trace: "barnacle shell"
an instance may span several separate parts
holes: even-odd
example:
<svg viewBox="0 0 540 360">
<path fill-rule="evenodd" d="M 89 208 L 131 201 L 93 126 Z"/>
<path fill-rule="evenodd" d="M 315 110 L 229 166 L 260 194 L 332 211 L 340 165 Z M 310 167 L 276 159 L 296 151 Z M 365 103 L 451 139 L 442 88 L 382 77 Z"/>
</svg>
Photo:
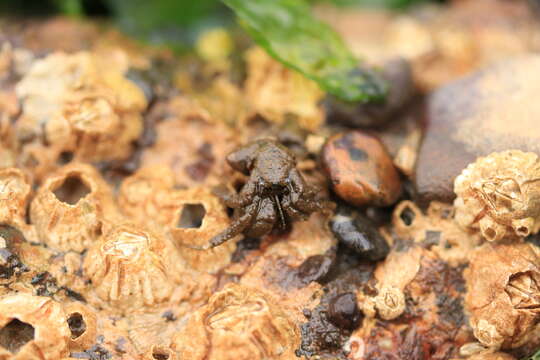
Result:
<svg viewBox="0 0 540 360">
<path fill-rule="evenodd" d="M 68 349 L 69 331 L 61 305 L 50 298 L 34 296 L 27 294 L 20 294 L 5 297 L 0 300 L 0 360 L 56 360 L 68 355 Z M 23 328 L 24 333 L 20 332 Z"/>
<path fill-rule="evenodd" d="M 97 315 L 91 308 L 79 302 L 75 302 L 64 305 L 65 316 L 71 333 L 69 344 L 69 348 L 71 352 L 76 351 L 82 351 L 91 347 L 96 342 L 97 330 Z"/>
<path fill-rule="evenodd" d="M 75 163 L 62 168 L 55 174 L 49 177 L 39 189 L 31 205 L 31 219 L 40 237 L 46 244 L 55 249 L 82 251 L 88 247 L 101 236 L 103 220 L 106 216 L 110 220 L 116 216 L 116 210 L 112 200 L 112 193 L 109 187 L 94 168 L 88 165 Z"/>
<path fill-rule="evenodd" d="M 465 300 L 465 305 L 470 315 L 470 323 L 478 340 L 487 347 L 496 348 L 515 348 L 527 342 L 534 331 L 533 330 L 540 320 L 540 270 L 538 266 L 540 259 L 529 243 L 511 244 L 513 245 L 502 244 L 498 245 L 486 244 L 476 250 L 472 255 L 469 269 L 465 273 L 467 284 L 467 294 Z"/>
<path fill-rule="evenodd" d="M 454 203 L 456 210 L 455 219 L 461 226 L 478 229 L 488 241 L 499 241 L 505 238 L 525 237 L 531 234 L 537 233 L 540 228 L 540 161 L 537 155 L 516 150 L 509 150 L 482 157 L 470 165 L 455 179 L 454 188 L 457 198 Z"/>
<path fill-rule="evenodd" d="M 195 269 L 212 273 L 217 271 L 230 263 L 230 257 L 235 248 L 235 241 L 230 241 L 212 249 L 205 251 L 191 249 L 189 246 L 202 246 L 207 244 L 211 238 L 227 228 L 229 221 L 225 208 L 217 197 L 213 195 L 209 189 L 201 187 L 195 187 L 184 190 L 177 190 L 173 188 L 174 182 L 171 171 L 164 167 L 150 167 L 142 169 L 132 176 L 124 181 L 120 190 L 119 203 L 123 211 L 142 223 L 155 222 L 165 227 L 170 233 L 175 242 L 179 246 L 181 255 L 188 264 Z"/>
<path fill-rule="evenodd" d="M 132 224 L 124 223 L 105 230 L 103 239 L 93 245 L 86 256 L 83 266 L 85 275 L 91 280 L 98 298 L 97 302 L 103 306 L 111 305 L 115 310 L 125 313 L 141 310 L 145 307 L 161 303 L 168 299 L 173 291 L 179 267 L 177 252 L 168 239 L 164 235 L 148 231 Z"/>
<path fill-rule="evenodd" d="M 215 272 L 230 263 L 230 257 L 236 246 L 235 241 L 231 241 L 206 251 L 195 250 L 181 245 L 201 246 L 206 245 L 212 237 L 218 234 L 229 226 L 229 221 L 225 208 L 217 197 L 212 194 L 209 189 L 203 188 L 194 188 L 176 192 L 173 197 L 175 204 L 174 211 L 169 214 L 173 217 L 165 224 L 169 229 L 176 243 L 180 245 L 181 249 L 181 255 L 191 267 L 200 271 Z M 205 214 L 199 227 L 184 227 L 182 224 L 182 216 L 185 211 L 190 211 L 189 206 L 203 206 Z"/>
<path fill-rule="evenodd" d="M 53 152 L 61 150 L 74 152 L 76 158 L 81 160 L 96 161 L 126 159 L 132 151 L 132 143 L 142 132 L 142 113 L 147 104 L 142 90 L 124 76 L 125 67 L 86 52 L 80 52 L 74 54 L 54 53 L 41 60 L 36 61 L 30 70 L 17 86 L 17 94 L 23 101 L 23 115 L 17 125 L 18 138 L 31 138 L 37 135 L 45 135 L 51 146 Z"/>
<path fill-rule="evenodd" d="M 458 225 L 453 219 L 454 208 L 448 204 L 436 202 L 431 202 L 427 210 L 423 213 L 413 201 L 406 200 L 399 203 L 395 208 L 392 219 L 393 229 L 398 236 L 403 239 L 410 240 L 427 247 L 436 254 L 443 260 L 454 266 L 467 263 L 469 254 L 474 248 L 482 242 L 482 236 L 478 233 L 472 234 Z M 393 241 L 389 237 L 388 241 Z"/>
<path fill-rule="evenodd" d="M 243 286 L 236 284 L 227 284 L 225 288 L 212 296 L 209 300 L 208 304 L 196 311 L 191 317 L 186 325 L 173 339 L 173 348 L 180 353 L 180 359 L 201 360 L 222 360 L 291 359 L 295 358 L 294 351 L 299 344 L 299 335 L 297 327 L 284 311 L 279 308 L 268 295 L 253 288 Z"/>
<path fill-rule="evenodd" d="M 392 320 L 400 316 L 404 312 L 406 307 L 405 300 L 405 296 L 403 292 L 399 289 L 395 287 L 389 286 L 384 286 L 379 292 L 379 293 L 374 299 L 375 304 L 374 305 L 380 317 L 385 320 Z"/>
<path fill-rule="evenodd" d="M 31 192 L 31 186 L 27 178 L 19 169 L 13 168 L 7 168 L 3 169 L 0 169 L 0 223 L 20 226 L 25 224 L 25 219 L 28 199 Z"/>
</svg>

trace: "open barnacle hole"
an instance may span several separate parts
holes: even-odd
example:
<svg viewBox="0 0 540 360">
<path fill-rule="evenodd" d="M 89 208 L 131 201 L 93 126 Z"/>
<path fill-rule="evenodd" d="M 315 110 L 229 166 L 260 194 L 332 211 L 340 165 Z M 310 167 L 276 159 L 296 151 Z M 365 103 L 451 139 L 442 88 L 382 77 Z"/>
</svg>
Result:
<svg viewBox="0 0 540 360">
<path fill-rule="evenodd" d="M 19 294 L 5 297 L 0 300 L 0 359 L 19 360 L 37 359 L 56 360 L 68 355 L 67 345 L 69 334 L 69 330 L 64 320 L 65 315 L 60 304 L 49 298 L 34 296 L 27 294 Z"/>
<path fill-rule="evenodd" d="M 81 303 L 75 302 L 73 303 L 69 303 L 64 306 L 65 318 L 70 332 L 69 347 L 70 352 L 79 351 L 83 351 L 91 347 L 96 342 L 97 328 L 97 316 L 93 310 Z"/>
<path fill-rule="evenodd" d="M 180 254 L 190 266 L 198 270 L 213 273 L 229 264 L 231 256 L 235 249 L 235 241 L 231 240 L 217 247 L 207 250 L 198 250 L 190 247 L 205 247 L 212 238 L 228 227 L 230 222 L 226 209 L 217 198 L 206 188 L 193 188 L 186 190 L 179 190 L 174 193 L 175 210 L 170 219 L 168 226 L 175 242 L 180 246 Z"/>
<path fill-rule="evenodd" d="M 17 354 L 22 347 L 28 342 L 33 340 L 35 335 L 35 331 L 34 327 L 17 319 L 13 319 L 2 328 L 0 330 L 0 346 L 6 349 L 13 354 Z"/>
<path fill-rule="evenodd" d="M 7 223 L 15 225 L 21 225 L 25 224 L 27 204 L 31 191 L 31 184 L 21 170 L 14 168 L 0 169 L 0 223 Z"/>
<path fill-rule="evenodd" d="M 112 201 L 112 193 L 109 187 L 94 168 L 88 165 L 75 163 L 63 168 L 57 173 L 49 177 L 39 189 L 31 205 L 31 219 L 41 239 L 52 248 L 64 251 L 74 250 L 80 252 L 86 249 L 101 236 L 103 218 L 110 219 L 116 217 L 116 208 Z"/>
<path fill-rule="evenodd" d="M 148 353 L 144 356 L 144 360 L 175 360 L 178 358 L 177 357 L 174 351 L 167 347 L 161 346 L 152 346 L 152 347 Z"/>
<path fill-rule="evenodd" d="M 115 312 L 128 313 L 138 311 L 145 307 L 152 307 L 169 299 L 179 272 L 177 251 L 169 239 L 165 235 L 148 231 L 132 224 L 126 224 L 115 225 L 105 233 L 103 239 L 93 245 L 88 252 L 83 265 L 84 273 L 92 282 L 94 291 L 98 298 L 96 305 L 103 307 L 111 307 Z"/>
<path fill-rule="evenodd" d="M 406 200 L 399 203 L 394 210 L 392 220 L 396 233 L 404 238 L 416 239 L 419 232 L 423 232 L 425 229 L 425 217 L 421 210 L 412 201 Z"/>
</svg>

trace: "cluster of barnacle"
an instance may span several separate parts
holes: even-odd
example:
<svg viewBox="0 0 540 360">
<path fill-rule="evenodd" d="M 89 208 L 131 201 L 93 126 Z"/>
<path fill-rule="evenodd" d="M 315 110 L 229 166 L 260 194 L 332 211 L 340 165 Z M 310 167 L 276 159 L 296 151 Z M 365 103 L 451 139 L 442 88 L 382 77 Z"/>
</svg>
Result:
<svg viewBox="0 0 540 360">
<path fill-rule="evenodd" d="M 188 359 L 262 358 L 290 359 L 301 342 L 297 326 L 303 318 L 301 307 L 317 299 L 320 287 L 298 276 L 297 297 L 289 299 L 286 291 L 265 288 L 277 274 L 267 274 L 267 269 L 282 261 L 285 267 L 297 268 L 307 259 L 328 250 L 335 242 L 325 225 L 325 216 L 309 216 L 327 207 L 317 190 L 306 182 L 298 170 L 292 153 L 273 139 L 257 140 L 229 155 L 226 163 L 244 175 L 233 178 L 246 183 L 237 195 L 232 188 L 215 194 L 205 181 L 207 173 L 210 185 L 224 173 L 225 157 L 232 145 L 226 141 L 211 143 L 212 134 L 192 138 L 187 150 L 200 155 L 201 161 L 191 164 L 173 158 L 171 162 L 184 164 L 189 178 L 182 176 L 167 159 L 157 166 L 155 153 L 177 153 L 175 148 L 159 142 L 144 156 L 140 169 L 118 182 L 104 177 L 103 163 L 128 160 L 134 153 L 134 143 L 143 133 L 143 115 L 148 103 L 144 93 L 126 74 L 128 66 L 125 57 L 108 58 L 93 52 L 79 52 L 74 54 L 54 53 L 35 61 L 17 78 L 12 90 L 18 97 L 20 111 L 13 111 L 13 125 L 0 124 L 0 131 L 10 135 L 0 139 L 0 150 L 9 150 L 14 160 L 0 166 L 0 359 Z M 260 236 L 289 232 L 294 239 L 289 243 L 268 241 L 267 257 L 255 262 L 257 249 L 239 254 L 236 242 L 245 235 Z M 220 128 L 202 117 L 197 107 L 190 115 L 185 102 L 181 102 L 183 115 L 166 123 L 194 126 L 184 136 L 200 131 L 202 126 L 218 133 Z M 250 258 L 241 263 L 231 261 L 241 256 Z M 178 98 L 168 104 L 178 106 Z M 232 345 L 238 351 L 228 352 Z M 308 222 L 292 223 L 310 218 Z"/>
<path fill-rule="evenodd" d="M 470 257 L 470 264 L 465 273 L 468 291 L 465 302 L 475 336 L 484 346 L 494 349 L 502 348 L 507 350 L 532 346 L 538 342 L 538 327 L 540 323 L 540 287 L 539 250 L 534 244 L 524 241 L 527 236 L 537 234 L 540 228 L 540 160 L 536 154 L 513 150 L 508 150 L 477 159 L 474 163 L 470 164 L 455 181 L 455 190 L 457 197 L 455 201 L 455 220 L 463 228 L 474 234 L 479 233 L 487 242 L 473 251 Z"/>
<path fill-rule="evenodd" d="M 424 214 L 411 200 L 396 205 L 389 225 L 378 226 L 360 210 L 339 205 L 330 221 L 323 211 L 332 208 L 302 176 L 291 151 L 272 138 L 255 141 L 226 156 L 239 141 L 228 128 L 212 119 L 213 115 L 182 95 L 170 100 L 159 115 L 172 118 L 157 125 L 158 141 L 142 155 L 142 167 L 113 187 L 91 163 L 125 160 L 134 154 L 134 142 L 141 137 L 148 100 L 142 90 L 126 76 L 128 59 L 122 56 L 112 59 L 86 51 L 73 54 L 56 53 L 32 62 L 15 88 L 22 109 L 2 111 L 17 120 L 11 127 L 0 117 L 0 154 L 10 152 L 0 170 L 0 359 L 293 359 L 299 356 L 319 356 L 329 349 L 348 359 L 383 358 L 421 359 L 428 358 L 513 359 L 499 350 L 528 351 L 539 343 L 540 278 L 538 249 L 521 239 L 540 230 L 540 169 L 537 156 L 516 151 L 493 154 L 470 165 L 455 182 L 457 200 L 453 206 L 433 202 Z M 284 127 L 292 116 L 302 129 L 316 130 L 324 117 L 320 91 L 310 82 L 284 68 L 257 48 L 248 53 L 247 103 L 250 111 Z M 374 159 L 358 160 L 374 150 L 387 154 L 378 140 L 351 141 L 358 133 L 329 139 L 339 146 L 325 151 L 355 161 L 358 168 L 369 169 Z M 391 205 L 400 197 L 401 184 L 396 171 L 391 198 L 376 205 Z M 228 190 L 209 188 L 230 176 Z M 369 203 L 381 195 L 368 183 Z M 335 260 L 345 252 L 363 256 Z M 349 250 L 335 253 L 339 245 Z"/>
</svg>

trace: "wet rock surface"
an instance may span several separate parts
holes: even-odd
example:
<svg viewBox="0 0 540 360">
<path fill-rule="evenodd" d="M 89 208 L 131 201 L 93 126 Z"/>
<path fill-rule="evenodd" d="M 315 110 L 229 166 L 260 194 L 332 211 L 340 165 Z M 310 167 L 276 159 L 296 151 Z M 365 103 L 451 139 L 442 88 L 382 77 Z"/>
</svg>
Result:
<svg viewBox="0 0 540 360">
<path fill-rule="evenodd" d="M 535 100 L 540 89 L 540 55 L 529 55 L 498 63 L 472 75 L 456 81 L 437 90 L 429 96 L 427 107 L 427 127 L 424 139 L 420 149 L 416 169 L 415 182 L 418 198 L 424 205 L 433 200 L 450 202 L 454 198 L 453 189 L 454 178 L 470 163 L 480 156 L 486 156 L 492 152 L 513 149 L 540 154 L 540 144 L 536 131 L 540 114 L 540 103 Z"/>
<path fill-rule="evenodd" d="M 360 131 L 349 131 L 343 133 L 339 133 L 329 138 L 322 151 L 322 161 L 324 169 L 330 180 L 333 191 L 344 201 L 357 206 L 369 205 L 384 206 L 393 204 L 398 198 L 401 193 L 401 180 L 385 148 L 377 138 Z"/>
</svg>

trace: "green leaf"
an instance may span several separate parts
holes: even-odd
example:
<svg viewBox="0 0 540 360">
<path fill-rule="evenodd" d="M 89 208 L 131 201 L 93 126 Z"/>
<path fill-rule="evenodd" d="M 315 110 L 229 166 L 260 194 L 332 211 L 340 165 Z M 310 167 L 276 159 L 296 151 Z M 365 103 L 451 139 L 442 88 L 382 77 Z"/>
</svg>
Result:
<svg viewBox="0 0 540 360">
<path fill-rule="evenodd" d="M 310 2 L 315 3 L 329 3 L 341 7 L 370 7 L 381 8 L 402 9 L 413 5 L 419 3 L 427 1 L 425 0 L 310 0 Z"/>
<path fill-rule="evenodd" d="M 199 0 L 193 1 L 189 0 L 105 0 L 112 11 L 115 20 L 122 30 L 134 37 L 158 45 L 164 45 L 180 51 L 184 51 L 190 48 L 196 40 L 200 32 L 210 27 L 227 25 L 230 17 L 225 6 L 218 0 Z"/>
<path fill-rule="evenodd" d="M 373 71 L 360 68 L 358 59 L 354 57 L 337 33 L 326 24 L 314 18 L 308 5 L 304 0 L 222 0 L 235 12 L 243 26 L 256 42 L 261 46 L 272 56 L 287 66 L 298 71 L 316 82 L 327 92 L 345 101 L 353 102 L 375 100 L 383 100 L 386 90 L 386 86 L 380 77 Z"/>
<path fill-rule="evenodd" d="M 73 17 L 82 17 L 84 13 L 82 4 L 82 0 L 56 0 L 57 7 L 59 8 L 60 12 L 64 14 L 65 15 Z"/>
</svg>

